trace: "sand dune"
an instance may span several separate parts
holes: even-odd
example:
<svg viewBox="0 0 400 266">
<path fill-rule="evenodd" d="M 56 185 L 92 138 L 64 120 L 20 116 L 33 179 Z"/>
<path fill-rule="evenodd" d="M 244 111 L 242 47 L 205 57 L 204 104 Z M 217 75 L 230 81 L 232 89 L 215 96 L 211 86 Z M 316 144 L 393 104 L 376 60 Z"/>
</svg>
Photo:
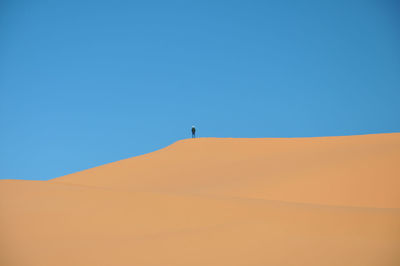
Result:
<svg viewBox="0 0 400 266">
<path fill-rule="evenodd" d="M 48 181 L 0 180 L 0 265 L 144 265 L 364 265 L 400 265 L 400 133 L 341 137 L 278 139 L 221 139 L 211 138 L 183 140 L 156 152 L 116 162 Z"/>
</svg>

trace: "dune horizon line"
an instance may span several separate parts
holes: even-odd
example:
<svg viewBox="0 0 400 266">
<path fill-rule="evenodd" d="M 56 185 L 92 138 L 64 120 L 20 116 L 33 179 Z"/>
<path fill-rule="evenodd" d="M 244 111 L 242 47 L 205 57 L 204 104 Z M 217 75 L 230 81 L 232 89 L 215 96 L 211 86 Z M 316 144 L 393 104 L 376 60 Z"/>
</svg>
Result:
<svg viewBox="0 0 400 266">
<path fill-rule="evenodd" d="M 0 180 L 10 180 L 33 181 L 48 181 L 66 176 L 67 175 L 73 174 L 78 172 L 90 170 L 90 169 L 103 166 L 109 164 L 129 159 L 137 157 L 144 156 L 154 153 L 167 148 L 177 143 L 194 140 L 194 139 L 199 140 L 236 140 L 240 141 L 247 140 L 260 140 L 267 139 L 278 140 L 291 139 L 289 140 L 298 139 L 315 139 L 332 138 L 353 137 L 362 136 L 377 135 L 381 135 L 400 134 L 400 132 L 387 132 L 383 133 L 371 133 L 348 135 L 339 135 L 317 136 L 293 137 L 202 137 L 190 138 L 190 137 L 177 140 L 165 146 L 155 150 L 149 152 L 128 157 L 108 162 L 91 167 L 82 169 L 80 170 L 65 174 L 55 177 L 51 177 L 47 179 L 27 179 L 22 177 L 20 178 L 0 178 Z"/>
</svg>

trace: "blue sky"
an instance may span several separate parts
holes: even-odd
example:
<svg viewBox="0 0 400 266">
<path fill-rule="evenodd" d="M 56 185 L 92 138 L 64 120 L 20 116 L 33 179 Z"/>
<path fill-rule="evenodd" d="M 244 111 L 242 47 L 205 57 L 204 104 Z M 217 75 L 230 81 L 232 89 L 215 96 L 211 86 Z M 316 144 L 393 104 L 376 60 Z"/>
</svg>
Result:
<svg viewBox="0 0 400 266">
<path fill-rule="evenodd" d="M 36 179 L 44 180 L 160 149 L 177 140 L 190 137 L 190 127 L 196 124 L 200 137 L 303 137 L 400 132 L 400 5 L 396 0 L 296 1 L 99 1 L 76 0 L 62 1 L 23 1 L 1 0 L 0 8 L 0 178 Z"/>
</svg>

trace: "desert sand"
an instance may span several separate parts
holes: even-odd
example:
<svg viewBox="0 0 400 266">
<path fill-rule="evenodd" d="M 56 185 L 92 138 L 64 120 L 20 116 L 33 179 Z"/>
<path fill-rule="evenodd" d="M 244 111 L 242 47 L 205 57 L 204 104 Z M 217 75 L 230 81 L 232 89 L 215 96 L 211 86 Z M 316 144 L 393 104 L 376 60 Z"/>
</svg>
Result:
<svg viewBox="0 0 400 266">
<path fill-rule="evenodd" d="M 21 266 L 111 265 L 166 266 L 242 265 L 246 266 L 287 265 L 400 266 L 400 133 L 340 137 L 240 139 L 212 138 L 186 139 L 155 152 L 101 166 L 47 181 L 0 180 L 0 265 Z"/>
</svg>

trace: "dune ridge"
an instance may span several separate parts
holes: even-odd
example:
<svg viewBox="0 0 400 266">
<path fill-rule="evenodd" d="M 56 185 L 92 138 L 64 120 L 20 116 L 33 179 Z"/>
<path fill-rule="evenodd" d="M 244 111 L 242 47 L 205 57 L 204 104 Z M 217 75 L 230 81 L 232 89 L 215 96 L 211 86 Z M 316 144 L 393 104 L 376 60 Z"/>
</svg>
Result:
<svg viewBox="0 0 400 266">
<path fill-rule="evenodd" d="M 155 152 L 127 159 L 46 181 L 0 180 L 0 265 L 238 265 L 400 265 L 400 133 L 340 137 L 243 139 L 205 138 L 182 140 Z"/>
</svg>

